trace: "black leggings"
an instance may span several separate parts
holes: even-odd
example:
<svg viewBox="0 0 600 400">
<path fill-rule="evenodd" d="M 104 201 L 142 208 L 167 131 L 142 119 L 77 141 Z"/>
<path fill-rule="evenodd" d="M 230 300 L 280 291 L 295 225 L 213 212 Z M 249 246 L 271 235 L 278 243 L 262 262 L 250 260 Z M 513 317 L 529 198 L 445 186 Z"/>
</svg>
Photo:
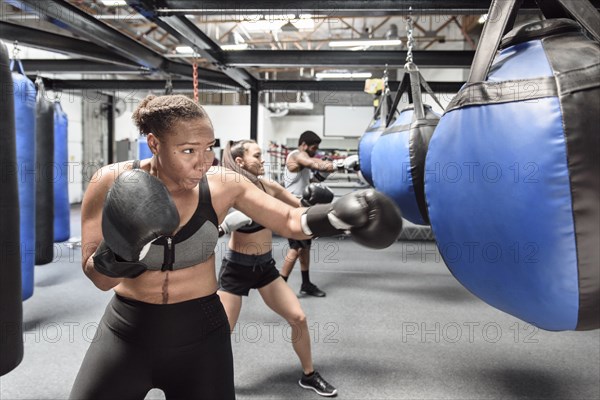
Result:
<svg viewBox="0 0 600 400">
<path fill-rule="evenodd" d="M 191 399 L 224 400 L 235 399 L 233 372 L 233 364 L 229 325 L 226 314 L 218 296 L 214 295 L 174 304 L 160 305 L 140 302 L 116 295 L 108 305 L 99 326 L 94 339 L 87 352 L 72 389 L 69 399 L 105 399 L 116 400 L 127 399 L 136 400 L 143 399 L 151 388 L 158 388 L 164 391 L 167 399 Z"/>
</svg>

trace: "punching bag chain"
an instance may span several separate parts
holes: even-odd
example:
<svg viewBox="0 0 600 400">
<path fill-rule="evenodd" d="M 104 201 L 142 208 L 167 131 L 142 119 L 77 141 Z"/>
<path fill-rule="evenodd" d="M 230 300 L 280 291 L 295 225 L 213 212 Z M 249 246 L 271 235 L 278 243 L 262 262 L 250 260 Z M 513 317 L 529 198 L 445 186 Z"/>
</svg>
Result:
<svg viewBox="0 0 600 400">
<path fill-rule="evenodd" d="M 19 43 L 18 40 L 15 40 L 13 45 L 12 58 L 15 61 L 19 59 L 19 54 L 21 50 L 19 47 Z"/>
<path fill-rule="evenodd" d="M 406 19 L 407 27 L 406 25 L 407 37 L 407 50 L 406 63 L 412 63 L 413 61 L 413 56 L 412 51 L 414 46 L 413 27 L 413 22 L 411 13 L 412 11 L 412 6 L 411 8 L 410 6 L 408 15 Z"/>
</svg>

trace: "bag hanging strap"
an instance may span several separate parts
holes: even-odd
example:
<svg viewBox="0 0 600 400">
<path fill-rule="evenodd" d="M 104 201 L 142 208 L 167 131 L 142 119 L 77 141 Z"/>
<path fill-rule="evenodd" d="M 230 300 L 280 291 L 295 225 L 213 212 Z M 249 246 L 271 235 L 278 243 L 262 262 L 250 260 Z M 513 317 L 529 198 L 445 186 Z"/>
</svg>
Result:
<svg viewBox="0 0 600 400">
<path fill-rule="evenodd" d="M 488 13 L 488 18 L 484 26 L 476 51 L 467 83 L 480 82 L 485 80 L 503 36 L 513 27 L 517 13 L 523 0 L 493 0 Z M 596 41 L 600 42 L 600 14 L 592 4 L 587 0 L 574 1 L 570 0 L 536 0 L 546 18 L 563 17 L 565 11 L 585 29 Z M 564 10 L 561 12 L 559 6 Z"/>
<path fill-rule="evenodd" d="M 488 17 L 484 25 L 483 29 L 475 54 L 467 83 L 478 82 L 485 80 L 503 36 L 512 27 L 522 0 L 513 0 L 503 1 L 493 0 L 488 13 Z"/>
<path fill-rule="evenodd" d="M 575 20 L 581 24 L 596 41 L 600 42 L 600 12 L 587 0 L 582 1 L 562 0 L 557 0 L 572 16 Z M 544 4 L 549 0 L 543 0 Z M 542 0 L 537 0 L 538 2 Z"/>
<path fill-rule="evenodd" d="M 395 112 L 402 96 L 407 90 L 410 84 L 410 76 L 408 72 L 405 72 L 399 86 L 393 102 L 388 114 L 386 122 L 386 127 L 391 122 L 392 116 Z M 411 99 L 408 100 L 411 102 Z M 410 96 L 412 97 L 412 93 Z"/>
</svg>

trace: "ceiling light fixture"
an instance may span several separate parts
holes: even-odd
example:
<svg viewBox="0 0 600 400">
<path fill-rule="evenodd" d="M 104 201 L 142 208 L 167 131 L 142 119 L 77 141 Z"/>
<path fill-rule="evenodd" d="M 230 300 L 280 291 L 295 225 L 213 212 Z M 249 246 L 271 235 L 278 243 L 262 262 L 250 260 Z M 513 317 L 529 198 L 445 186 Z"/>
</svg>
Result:
<svg viewBox="0 0 600 400">
<path fill-rule="evenodd" d="M 194 52 L 193 48 L 189 46 L 177 46 L 175 49 L 177 53 L 182 54 L 193 54 Z"/>
<path fill-rule="evenodd" d="M 248 44 L 246 43 L 240 43 L 236 44 L 231 44 L 221 45 L 221 49 L 227 51 L 235 51 L 244 50 L 248 48 Z"/>
<path fill-rule="evenodd" d="M 373 40 L 366 39 L 362 40 L 346 40 L 330 41 L 328 46 L 333 48 L 340 47 L 361 47 L 384 46 L 398 46 L 402 45 L 402 41 L 399 39 L 385 40 Z"/>
<path fill-rule="evenodd" d="M 325 79 L 366 79 L 372 77 L 372 73 L 368 72 L 320 72 L 315 74 L 316 80 Z"/>
<path fill-rule="evenodd" d="M 124 0 L 101 0 L 102 4 L 105 6 L 113 7 L 117 7 L 126 6 L 127 4 L 128 3 Z"/>
</svg>

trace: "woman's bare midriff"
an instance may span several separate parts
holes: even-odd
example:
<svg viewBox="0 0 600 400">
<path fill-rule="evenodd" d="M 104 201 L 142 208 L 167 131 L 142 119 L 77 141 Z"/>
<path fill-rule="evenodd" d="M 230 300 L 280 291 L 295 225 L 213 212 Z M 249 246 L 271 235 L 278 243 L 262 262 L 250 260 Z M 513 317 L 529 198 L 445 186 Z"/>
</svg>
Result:
<svg viewBox="0 0 600 400">
<path fill-rule="evenodd" d="M 230 240 L 228 246 L 230 249 L 242 254 L 257 255 L 268 253 L 272 248 L 272 231 L 266 228 L 254 233 L 248 234 L 237 232 L 233 232 Z"/>
<path fill-rule="evenodd" d="M 210 259 L 203 263 L 187 268 L 171 271 L 148 271 L 134 279 L 126 279 L 114 288 L 115 292 L 121 296 L 152 304 L 169 304 L 181 302 L 210 295 L 216 292 L 217 288 L 217 283 L 215 273 L 215 256 L 213 255 Z"/>
</svg>

